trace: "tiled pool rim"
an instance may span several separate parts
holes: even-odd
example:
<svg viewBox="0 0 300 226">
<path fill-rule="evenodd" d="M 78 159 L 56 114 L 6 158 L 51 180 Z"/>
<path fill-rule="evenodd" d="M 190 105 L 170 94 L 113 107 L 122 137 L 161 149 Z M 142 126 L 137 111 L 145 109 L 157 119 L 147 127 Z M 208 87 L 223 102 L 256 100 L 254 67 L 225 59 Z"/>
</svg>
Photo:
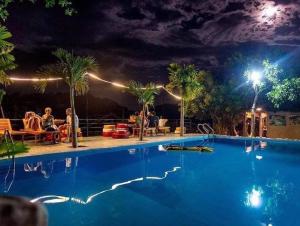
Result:
<svg viewBox="0 0 300 226">
<path fill-rule="evenodd" d="M 300 144 L 300 140 L 296 140 L 277 138 L 268 138 L 256 137 L 252 138 L 250 137 L 219 135 L 214 135 L 198 135 L 186 137 L 182 137 L 175 139 L 171 137 L 169 139 L 157 141 L 149 141 L 144 143 L 140 141 L 136 141 L 136 144 L 122 145 L 118 146 L 106 147 L 87 147 L 69 150 L 64 150 L 62 148 L 61 152 L 48 153 L 42 153 L 30 155 L 23 155 L 15 156 L 19 161 L 23 159 L 26 162 L 30 161 L 48 159 L 54 156 L 61 158 L 67 157 L 87 155 L 98 154 L 102 152 L 111 152 L 123 150 L 134 149 L 138 149 L 144 147 L 149 147 L 158 145 L 163 144 L 170 144 L 200 140 L 219 138 L 231 140 L 256 141 L 260 141 L 276 143 L 287 143 L 285 142 L 291 143 Z M 6 163 L 8 159 L 0 159 L 0 165 Z M 40 147 L 43 148 L 43 146 Z"/>
</svg>

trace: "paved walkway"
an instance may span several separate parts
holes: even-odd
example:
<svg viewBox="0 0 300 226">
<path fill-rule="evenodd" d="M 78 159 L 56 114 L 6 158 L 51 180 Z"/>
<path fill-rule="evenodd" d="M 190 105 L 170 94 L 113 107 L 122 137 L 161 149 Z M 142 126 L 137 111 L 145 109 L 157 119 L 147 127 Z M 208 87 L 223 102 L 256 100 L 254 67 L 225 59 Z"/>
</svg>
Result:
<svg viewBox="0 0 300 226">
<path fill-rule="evenodd" d="M 115 139 L 104 137 L 99 136 L 95 137 L 87 137 L 83 138 L 83 140 L 79 142 L 79 147 L 75 149 L 71 147 L 71 143 L 67 143 L 51 144 L 34 144 L 32 141 L 25 143 L 29 145 L 30 149 L 28 153 L 21 154 L 16 157 L 27 156 L 33 156 L 47 154 L 55 153 L 72 152 L 82 151 L 94 149 L 104 148 L 119 147 L 131 145 L 144 144 L 174 140 L 180 140 L 200 136 L 202 135 L 197 134 L 187 134 L 183 137 L 173 134 L 169 134 L 171 135 L 161 136 L 145 137 L 143 142 L 139 141 L 137 137 L 126 139 Z"/>
</svg>

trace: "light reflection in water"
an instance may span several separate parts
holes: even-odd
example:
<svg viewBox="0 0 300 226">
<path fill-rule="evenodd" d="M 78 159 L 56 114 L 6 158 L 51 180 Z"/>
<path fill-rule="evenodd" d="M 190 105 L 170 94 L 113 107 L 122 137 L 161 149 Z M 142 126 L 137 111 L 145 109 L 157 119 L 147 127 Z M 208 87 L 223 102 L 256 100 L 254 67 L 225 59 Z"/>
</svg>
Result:
<svg viewBox="0 0 300 226">
<path fill-rule="evenodd" d="M 250 192 L 248 190 L 246 193 L 246 198 L 245 205 L 249 207 L 259 208 L 262 204 L 262 197 L 263 191 L 261 187 L 259 187 L 253 186 Z"/>
<path fill-rule="evenodd" d="M 73 202 L 85 205 L 91 202 L 95 198 L 100 195 L 107 192 L 112 191 L 118 188 L 118 187 L 130 184 L 134 182 L 137 182 L 145 180 L 162 180 L 166 178 L 171 173 L 173 173 L 182 168 L 180 167 L 176 166 L 171 170 L 165 171 L 163 177 L 158 177 L 152 176 L 142 177 L 130 180 L 112 185 L 110 189 L 107 189 L 94 194 L 89 196 L 88 197 L 86 201 L 80 199 L 80 198 L 51 195 L 44 196 L 36 198 L 31 200 L 31 202 L 41 202 L 50 204 L 67 202 L 68 201 L 73 201 Z"/>
</svg>

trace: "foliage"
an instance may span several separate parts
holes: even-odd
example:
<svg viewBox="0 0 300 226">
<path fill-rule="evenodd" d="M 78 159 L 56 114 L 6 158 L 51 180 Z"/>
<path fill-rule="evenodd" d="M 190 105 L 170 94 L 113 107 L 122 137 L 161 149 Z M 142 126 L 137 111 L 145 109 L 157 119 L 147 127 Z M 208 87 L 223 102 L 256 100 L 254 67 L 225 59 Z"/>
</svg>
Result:
<svg viewBox="0 0 300 226">
<path fill-rule="evenodd" d="M 43 66 L 39 71 L 38 74 L 40 78 L 58 77 L 62 78 L 69 87 L 70 93 L 70 106 L 72 110 L 72 115 L 74 116 L 76 115 L 75 106 L 75 93 L 81 95 L 85 94 L 88 90 L 88 78 L 87 71 L 95 69 L 96 66 L 95 59 L 91 57 L 87 57 L 75 56 L 73 53 L 63 49 L 58 49 L 52 53 L 58 59 L 57 63 Z M 71 130 L 72 136 L 72 145 L 75 149 L 77 146 L 77 134 L 75 124 L 75 117 L 72 117 L 72 126 Z M 34 87 L 40 91 L 40 92 L 44 92 L 48 81 L 44 80 Z"/>
<path fill-rule="evenodd" d="M 134 81 L 130 81 L 129 86 L 129 92 L 135 96 L 136 96 L 139 104 L 147 106 L 152 106 L 154 105 L 155 95 L 159 94 L 158 93 L 158 90 L 155 85 L 156 84 L 150 83 L 146 84 L 145 88 L 141 83 Z"/>
<path fill-rule="evenodd" d="M 260 67 L 262 72 L 262 79 L 258 86 L 258 93 L 263 92 L 275 107 L 278 108 L 287 101 L 292 102 L 296 100 L 300 97 L 300 77 L 291 76 L 286 73 L 279 65 L 275 63 L 275 64 L 271 63 L 267 58 L 260 63 Z M 246 76 L 250 73 L 250 69 L 246 70 L 244 75 Z M 251 66 L 249 64 L 249 69 Z"/>
<path fill-rule="evenodd" d="M 297 78 L 284 79 L 280 82 L 276 82 L 272 87 L 272 90 L 267 93 L 267 98 L 273 103 L 276 108 L 278 108 L 287 101 L 292 102 L 296 101 L 296 100 L 300 99 L 300 79 L 299 77 Z"/>
<path fill-rule="evenodd" d="M 200 97 L 203 97 L 203 93 L 206 84 L 208 84 L 212 82 L 211 76 L 208 72 L 199 70 L 196 69 L 195 65 L 189 64 L 191 65 L 180 65 L 175 63 L 171 63 L 168 68 L 169 74 L 169 84 L 167 84 L 167 89 L 173 91 L 180 93 L 180 96 L 183 97 L 185 104 L 185 111 L 188 116 L 193 115 L 197 110 L 197 106 L 195 106 L 194 100 Z"/>
<path fill-rule="evenodd" d="M 145 114 L 146 108 L 150 105 L 154 105 L 155 95 L 158 94 L 158 90 L 155 85 L 156 84 L 150 83 L 149 83 L 144 87 L 141 83 L 133 81 L 132 80 L 129 84 L 129 92 L 138 98 L 138 103 L 142 105 L 143 109 L 143 113 L 142 115 L 140 128 L 139 135 L 139 140 L 141 141 L 143 140 L 144 128 Z"/>
<path fill-rule="evenodd" d="M 203 120 L 212 120 L 214 128 L 217 133 L 224 134 L 233 134 L 234 126 L 242 120 L 241 114 L 247 110 L 248 91 L 245 87 L 241 87 L 236 80 L 232 79 L 227 82 L 220 83 L 216 80 L 208 87 L 204 90 L 206 91 L 202 94 L 206 98 L 198 98 L 196 102 L 198 107 L 198 111 L 199 117 Z"/>
<path fill-rule="evenodd" d="M 91 57 L 87 57 L 75 56 L 73 52 L 69 52 L 63 49 L 58 49 L 52 53 L 58 59 L 58 63 L 42 66 L 38 72 L 39 77 L 45 79 L 52 77 L 61 77 L 65 82 L 68 86 L 74 88 L 77 94 L 82 95 L 86 93 L 89 89 L 88 82 L 88 77 L 86 73 L 90 70 L 94 70 L 96 68 L 96 64 L 95 59 Z M 47 86 L 47 80 L 43 80 L 34 87 L 40 92 L 44 92 Z"/>
<path fill-rule="evenodd" d="M 201 83 L 206 74 L 204 71 L 198 71 L 195 66 L 191 64 L 189 65 L 185 65 L 181 66 L 181 65 L 175 63 L 171 63 L 168 68 L 169 74 L 169 83 L 167 86 L 168 89 L 173 91 L 177 89 L 182 97 L 183 97 L 185 101 L 191 101 L 197 97 L 202 90 L 203 87 Z"/>
<path fill-rule="evenodd" d="M 76 13 L 76 11 L 73 7 L 72 4 L 72 0 L 43 0 L 43 2 L 46 8 L 51 8 L 58 5 L 64 9 L 65 15 L 66 15 L 70 16 Z M 1 0 L 0 3 L 0 18 L 5 22 L 9 15 L 8 8 L 11 4 L 11 3 L 18 2 L 24 2 L 24 0 Z M 28 2 L 35 3 L 38 1 L 36 0 L 27 0 Z M 38 0 L 40 1 L 42 0 Z"/>
<path fill-rule="evenodd" d="M 29 147 L 21 142 L 17 142 L 11 143 L 13 142 L 8 142 L 6 143 L 4 139 L 3 139 L 0 145 L 0 158 L 7 157 L 14 155 L 23 153 L 27 153 L 29 149 Z"/>
<path fill-rule="evenodd" d="M 0 26 L 0 84 L 7 85 L 8 85 L 12 82 L 8 79 L 7 72 L 6 74 L 7 71 L 15 69 L 16 65 L 14 62 L 15 60 L 14 56 L 10 53 L 13 51 L 14 47 L 14 45 L 8 41 L 6 40 L 12 37 L 11 33 L 7 31 L 7 30 L 4 26 Z"/>
</svg>

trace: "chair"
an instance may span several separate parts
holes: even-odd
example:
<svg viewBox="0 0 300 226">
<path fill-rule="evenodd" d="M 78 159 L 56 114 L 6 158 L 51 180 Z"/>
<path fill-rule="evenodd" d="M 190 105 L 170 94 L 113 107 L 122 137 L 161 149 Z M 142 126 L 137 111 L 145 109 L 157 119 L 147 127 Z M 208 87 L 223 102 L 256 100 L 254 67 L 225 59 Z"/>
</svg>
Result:
<svg viewBox="0 0 300 226">
<path fill-rule="evenodd" d="M 164 133 L 165 136 L 167 134 L 165 133 L 170 133 L 170 127 L 165 126 L 166 122 L 167 124 L 168 119 L 159 119 L 158 132 L 160 132 Z"/>
<path fill-rule="evenodd" d="M 53 142 L 51 143 L 56 143 L 56 141 L 55 137 L 58 135 L 60 141 L 60 135 L 59 131 L 48 131 L 42 130 L 40 126 L 35 130 L 27 127 L 25 119 L 21 120 L 23 121 L 24 129 L 22 130 L 20 130 L 26 134 L 33 135 L 35 140 L 35 142 L 36 144 L 38 140 L 41 140 L 41 136 L 44 135 L 50 140 Z"/>
<path fill-rule="evenodd" d="M 115 130 L 115 125 L 104 125 L 102 135 L 104 137 L 111 137 L 113 134 Z"/>
<path fill-rule="evenodd" d="M 116 127 L 116 129 L 114 133 L 113 131 L 112 138 L 119 139 L 129 138 L 129 133 L 128 124 L 118 123 Z"/>
<path fill-rule="evenodd" d="M 181 130 L 181 127 L 176 127 L 175 131 L 173 132 L 176 134 L 180 134 Z M 184 127 L 184 133 L 186 133 L 186 127 Z"/>
<path fill-rule="evenodd" d="M 0 135 L 4 135 L 6 129 L 7 130 L 8 130 L 11 135 L 14 136 L 21 136 L 22 140 L 23 143 L 24 141 L 24 136 L 28 133 L 21 131 L 16 131 L 12 129 L 11 123 L 10 119 L 5 118 L 1 118 L 0 121 Z"/>
<path fill-rule="evenodd" d="M 60 131 L 61 132 L 60 136 L 61 142 L 63 139 L 66 140 L 71 141 L 72 139 L 72 135 L 71 128 L 72 127 L 68 126 L 66 128 Z M 77 137 L 80 142 L 83 138 L 83 137 L 82 133 L 81 128 L 76 128 L 77 136 Z"/>
</svg>

